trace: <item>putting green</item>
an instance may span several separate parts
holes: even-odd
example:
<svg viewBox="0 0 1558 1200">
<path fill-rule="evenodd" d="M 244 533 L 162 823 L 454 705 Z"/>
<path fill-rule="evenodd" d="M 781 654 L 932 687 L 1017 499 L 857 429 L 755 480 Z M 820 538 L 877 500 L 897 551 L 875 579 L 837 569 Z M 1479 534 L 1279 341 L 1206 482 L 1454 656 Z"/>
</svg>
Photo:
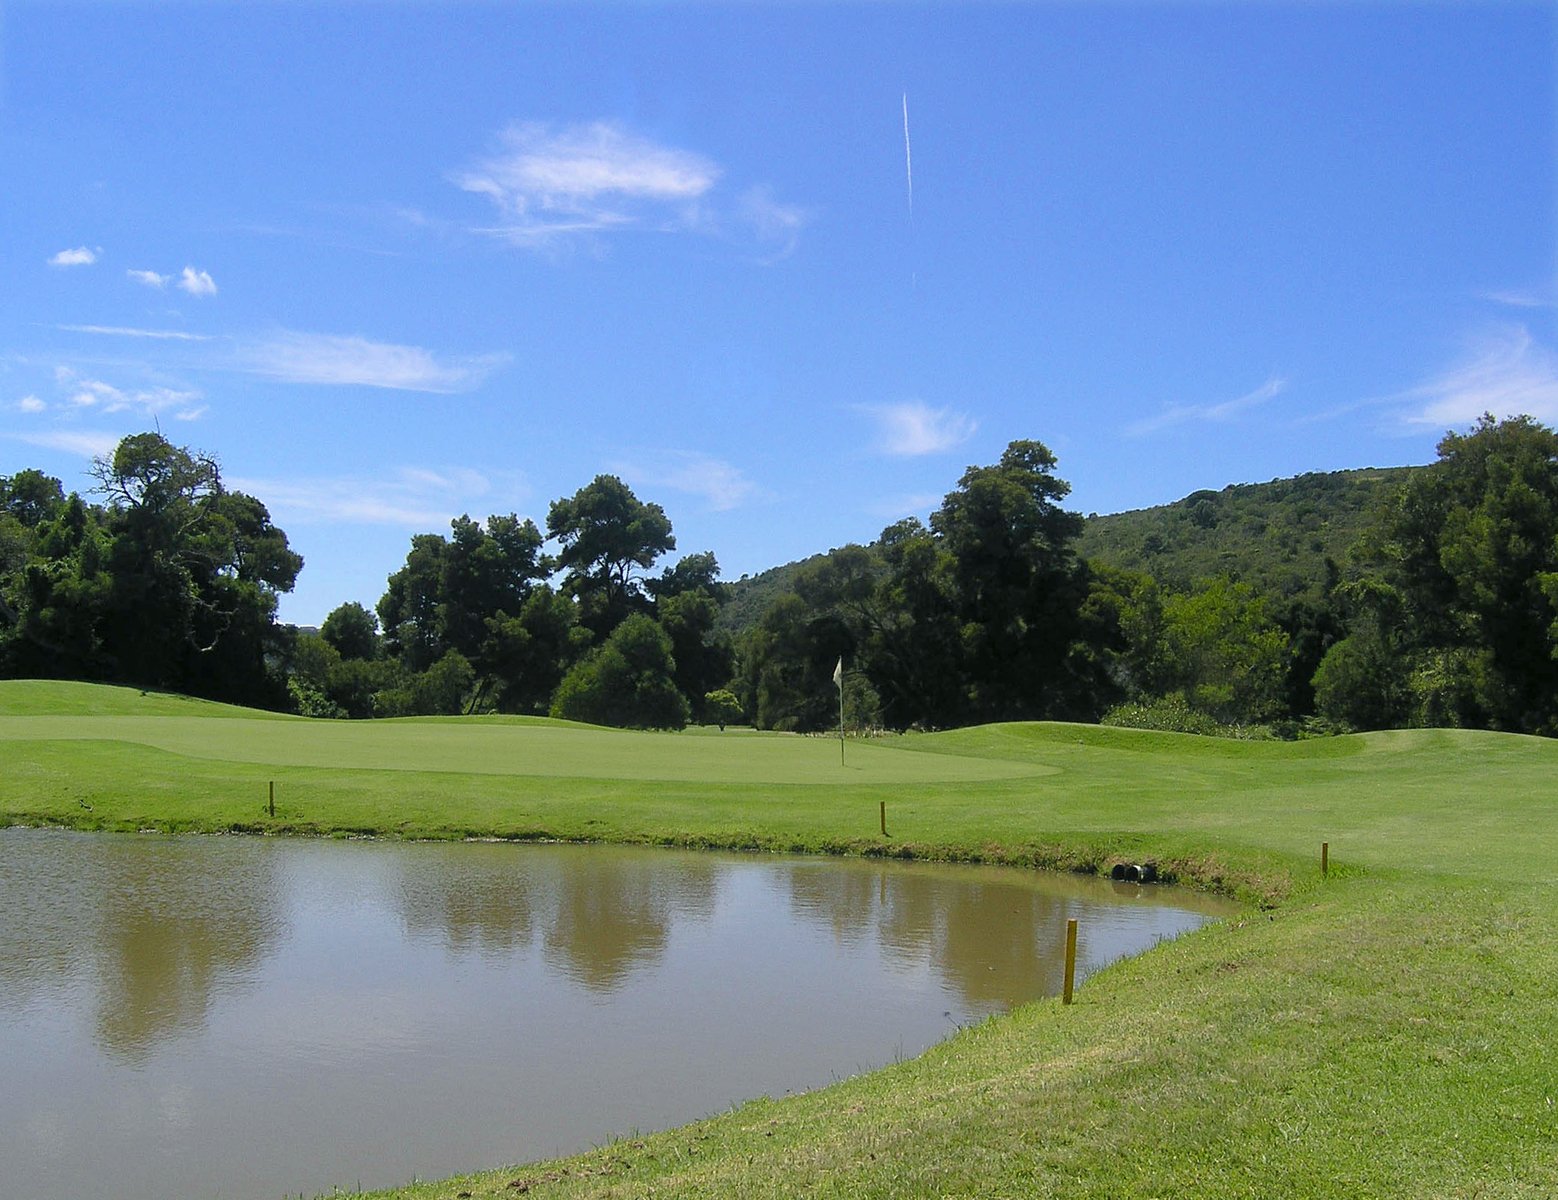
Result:
<svg viewBox="0 0 1558 1200">
<path fill-rule="evenodd" d="M 1057 768 L 1043 764 L 951 754 L 909 753 L 889 742 L 850 741 L 841 766 L 837 739 L 791 736 L 701 736 L 609 730 L 559 723 L 440 719 L 357 722 L 313 721 L 214 716 L 36 716 L 0 716 L 0 742 L 96 741 L 139 745 L 195 758 L 287 767 L 433 772 L 534 777 L 616 779 L 727 784 L 904 785 L 1010 780 L 1054 774 Z"/>
</svg>

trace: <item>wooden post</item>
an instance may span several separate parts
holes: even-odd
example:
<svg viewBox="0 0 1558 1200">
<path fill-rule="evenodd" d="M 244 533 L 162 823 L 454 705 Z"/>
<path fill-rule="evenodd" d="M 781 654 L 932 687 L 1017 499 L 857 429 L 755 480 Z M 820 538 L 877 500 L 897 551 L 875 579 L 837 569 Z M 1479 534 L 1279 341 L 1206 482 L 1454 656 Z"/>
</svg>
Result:
<svg viewBox="0 0 1558 1200">
<path fill-rule="evenodd" d="M 275 818 L 275 781 L 269 781 L 269 817 Z"/>
<path fill-rule="evenodd" d="M 887 830 L 885 816 L 885 800 L 880 802 L 880 826 L 882 837 L 887 837 Z"/>
<path fill-rule="evenodd" d="M 1073 1000 L 1078 922 L 1074 917 L 1067 920 L 1067 928 L 1063 1001 L 1064 1005 L 1070 1005 Z"/>
<path fill-rule="evenodd" d="M 1323 877 L 1328 875 L 1328 868 L 1329 846 L 1329 842 L 1322 842 L 1321 859 L 1321 868 Z"/>
</svg>

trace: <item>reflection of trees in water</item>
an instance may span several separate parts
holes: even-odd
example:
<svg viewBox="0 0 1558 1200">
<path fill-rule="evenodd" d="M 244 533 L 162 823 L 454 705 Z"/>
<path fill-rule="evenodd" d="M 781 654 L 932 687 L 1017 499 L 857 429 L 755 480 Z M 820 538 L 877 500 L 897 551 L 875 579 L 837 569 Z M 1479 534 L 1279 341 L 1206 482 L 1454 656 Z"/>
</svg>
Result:
<svg viewBox="0 0 1558 1200">
<path fill-rule="evenodd" d="M 451 862 L 447 850 L 424 848 L 434 853 L 405 855 L 401 861 L 397 903 L 408 930 L 413 934 L 435 933 L 441 936 L 446 946 L 457 953 L 475 949 L 488 956 L 506 956 L 532 944 L 537 910 L 544 911 L 549 884 L 541 877 L 547 870 L 540 862 L 517 861 L 500 847 L 471 846 L 458 848 L 464 861 Z"/>
<path fill-rule="evenodd" d="M 1063 952 L 1068 905 L 1060 898 L 1017 885 L 981 884 L 948 889 L 938 939 L 931 952 L 944 978 L 957 989 L 970 1008 L 991 1009 L 1060 990 L 1063 979 Z"/>
<path fill-rule="evenodd" d="M 439 930 L 450 950 L 461 952 L 474 948 L 486 953 L 510 953 L 532 945 L 538 933 L 546 961 L 582 985 L 601 992 L 617 989 L 634 968 L 652 962 L 665 950 L 675 920 L 711 915 L 718 883 L 718 863 L 707 856 L 596 847 L 459 847 L 458 858 L 405 864 L 399 903 L 411 930 Z"/>
<path fill-rule="evenodd" d="M 273 859 L 265 846 L 195 840 L 60 836 L 25 847 L 27 852 L 8 857 L 0 897 L 6 917 L 0 948 L 5 961 L 26 963 L 27 980 L 4 979 L 5 994 L 26 996 L 87 975 L 96 983 L 96 1039 L 106 1051 L 131 1061 L 143 1059 L 159 1041 L 202 1028 L 215 992 L 248 973 L 278 940 L 281 924 Z"/>
<path fill-rule="evenodd" d="M 103 896 L 103 918 L 99 944 L 101 988 L 97 1026 L 100 1043 L 125 1058 L 142 1058 L 157 1040 L 202 1027 L 214 992 L 251 970 L 278 939 L 283 925 L 274 859 L 264 845 L 213 845 L 200 838 L 192 844 L 167 841 L 133 844 L 115 857 Z"/>
<path fill-rule="evenodd" d="M 798 866 L 786 871 L 792 910 L 802 919 L 827 926 L 844 945 L 873 936 L 888 954 L 908 963 L 927 964 L 973 1009 L 988 1010 L 1059 990 L 1064 969 L 1057 950 L 1063 946 L 1066 918 L 1072 910 L 1065 899 L 1014 883 L 948 879 L 936 873 L 830 863 L 826 867 Z"/>
<path fill-rule="evenodd" d="M 791 911 L 807 922 L 828 926 L 837 942 L 848 945 L 870 932 L 876 921 L 883 897 L 884 875 L 878 870 L 847 863 L 819 863 L 792 864 L 783 870 L 788 889 Z"/>
</svg>

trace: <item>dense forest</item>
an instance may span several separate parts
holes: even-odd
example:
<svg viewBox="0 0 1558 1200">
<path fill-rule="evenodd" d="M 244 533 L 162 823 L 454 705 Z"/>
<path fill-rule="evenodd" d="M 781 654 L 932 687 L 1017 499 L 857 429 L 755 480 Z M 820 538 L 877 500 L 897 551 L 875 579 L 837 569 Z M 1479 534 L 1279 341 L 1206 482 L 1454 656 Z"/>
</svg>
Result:
<svg viewBox="0 0 1558 1200">
<path fill-rule="evenodd" d="M 259 499 L 225 488 L 216 459 L 149 433 L 132 436 L 94 466 L 90 500 L 35 469 L 0 478 L 0 675 L 108 680 L 333 718 L 492 712 L 540 714 L 610 725 L 676 729 L 693 720 L 808 732 L 836 725 L 841 691 L 847 725 L 860 730 L 934 728 L 1017 719 L 1069 719 L 1242 736 L 1292 736 L 1411 725 L 1455 725 L 1549 734 L 1558 731 L 1558 434 L 1528 418 L 1485 419 L 1467 434 L 1447 434 L 1429 467 L 1343 472 L 1207 491 L 1155 509 L 1087 519 L 1062 507 L 1069 488 L 1042 442 L 1014 441 L 993 465 L 970 467 L 927 520 L 900 520 L 869 545 L 850 545 L 728 585 L 709 551 L 672 559 L 677 543 L 667 513 L 609 474 L 550 504 L 544 529 L 514 514 L 456 518 L 447 532 L 416 534 L 375 609 L 344 603 L 315 632 L 277 623 L 277 596 L 290 589 L 303 564 Z"/>
</svg>

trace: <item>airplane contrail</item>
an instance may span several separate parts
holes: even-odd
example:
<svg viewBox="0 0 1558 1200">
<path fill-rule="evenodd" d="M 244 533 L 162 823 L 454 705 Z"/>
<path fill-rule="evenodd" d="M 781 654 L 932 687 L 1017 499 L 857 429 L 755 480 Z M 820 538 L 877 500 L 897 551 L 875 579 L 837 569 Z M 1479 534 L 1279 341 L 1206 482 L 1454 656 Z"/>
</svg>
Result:
<svg viewBox="0 0 1558 1200">
<path fill-rule="evenodd" d="M 903 119 L 908 197 L 909 216 L 912 222 L 913 210 L 912 159 L 909 129 L 909 121 L 906 91 L 903 95 Z"/>
</svg>

